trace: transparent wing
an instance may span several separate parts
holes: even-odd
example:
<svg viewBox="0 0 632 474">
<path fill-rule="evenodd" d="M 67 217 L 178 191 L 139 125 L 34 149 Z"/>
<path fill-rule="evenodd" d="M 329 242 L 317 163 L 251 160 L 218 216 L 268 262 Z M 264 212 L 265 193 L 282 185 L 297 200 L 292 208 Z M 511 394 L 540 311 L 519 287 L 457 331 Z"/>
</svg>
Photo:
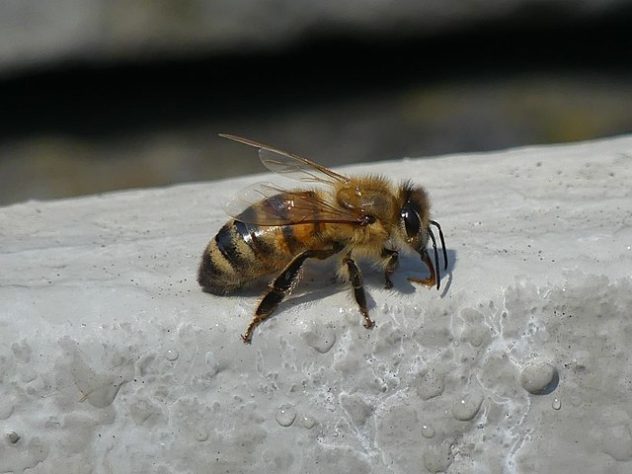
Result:
<svg viewBox="0 0 632 474">
<path fill-rule="evenodd" d="M 350 179 L 335 172 L 328 168 L 308 159 L 249 139 L 227 134 L 220 134 L 220 136 L 228 139 L 254 147 L 258 149 L 260 160 L 266 168 L 275 173 L 305 182 L 332 184 L 339 182 L 347 183 Z"/>
<path fill-rule="evenodd" d="M 232 200 L 227 203 L 224 210 L 230 216 L 243 222 L 262 225 L 282 225 L 287 223 L 287 219 L 288 207 L 291 203 L 276 202 L 274 206 L 266 212 L 258 212 L 262 207 L 263 202 L 274 201 L 274 196 L 284 193 L 285 191 L 279 187 L 271 183 L 256 183 L 239 191 Z"/>
<path fill-rule="evenodd" d="M 332 223 L 363 224 L 366 218 L 362 213 L 352 209 L 343 209 L 329 203 L 323 194 L 310 190 L 284 190 L 270 183 L 259 183 L 245 189 L 232 201 L 226 207 L 226 212 L 235 219 L 247 223 L 268 226 L 287 225 L 322 222 L 323 223 Z"/>
</svg>

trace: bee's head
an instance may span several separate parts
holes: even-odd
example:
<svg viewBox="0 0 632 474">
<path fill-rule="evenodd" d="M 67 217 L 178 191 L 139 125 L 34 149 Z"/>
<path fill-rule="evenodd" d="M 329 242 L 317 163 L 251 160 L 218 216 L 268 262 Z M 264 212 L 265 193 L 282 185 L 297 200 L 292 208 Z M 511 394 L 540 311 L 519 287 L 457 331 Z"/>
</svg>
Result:
<svg viewBox="0 0 632 474">
<path fill-rule="evenodd" d="M 442 243 L 445 266 L 447 270 L 447 253 L 442 232 L 438 223 L 430 219 L 429 213 L 430 205 L 427 195 L 423 188 L 419 187 L 414 187 L 409 181 L 402 186 L 400 193 L 400 202 L 402 203 L 400 211 L 399 233 L 402 239 L 413 249 L 421 255 L 422 259 L 425 263 L 429 263 L 426 248 L 429 239 L 431 240 L 434 248 L 435 266 L 437 271 L 436 280 L 438 289 L 440 280 L 438 255 L 435 237 L 429 225 L 435 225 L 439 231 L 440 238 Z M 434 269 L 430 268 L 432 276 L 434 277 Z"/>
</svg>

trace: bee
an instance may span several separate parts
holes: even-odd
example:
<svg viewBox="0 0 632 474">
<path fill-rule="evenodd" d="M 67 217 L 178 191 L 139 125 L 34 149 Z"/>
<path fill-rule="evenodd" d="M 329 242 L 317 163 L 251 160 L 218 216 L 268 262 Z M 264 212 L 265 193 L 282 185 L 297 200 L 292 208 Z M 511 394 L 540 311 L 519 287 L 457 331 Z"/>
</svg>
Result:
<svg viewBox="0 0 632 474">
<path fill-rule="evenodd" d="M 260 159 L 265 167 L 276 173 L 316 185 L 312 188 L 283 190 L 271 185 L 262 184 L 252 188 L 242 196 L 241 212 L 232 213 L 233 217 L 219 231 L 204 250 L 198 272 L 198 282 L 205 291 L 221 295 L 229 294 L 265 276 L 276 275 L 262 297 L 242 338 L 245 343 L 251 343 L 254 329 L 270 316 L 298 283 L 304 262 L 309 259 L 326 259 L 337 256 L 339 263 L 339 276 L 349 281 L 366 329 L 375 326 L 369 314 L 362 276 L 356 261 L 358 257 L 371 259 L 384 269 L 385 289 L 393 288 L 391 276 L 399 265 L 399 247 L 411 249 L 419 254 L 430 273 L 426 278 L 409 277 L 408 281 L 440 289 L 439 259 L 436 240 L 431 225 L 438 229 L 442 245 L 445 271 L 448 263 L 443 233 L 439 224 L 430 218 L 428 197 L 424 189 L 407 181 L 397 186 L 381 176 L 347 177 L 306 158 L 248 139 L 226 134 L 220 136 L 258 149 Z M 426 249 L 429 239 L 434 249 L 434 266 Z"/>
</svg>

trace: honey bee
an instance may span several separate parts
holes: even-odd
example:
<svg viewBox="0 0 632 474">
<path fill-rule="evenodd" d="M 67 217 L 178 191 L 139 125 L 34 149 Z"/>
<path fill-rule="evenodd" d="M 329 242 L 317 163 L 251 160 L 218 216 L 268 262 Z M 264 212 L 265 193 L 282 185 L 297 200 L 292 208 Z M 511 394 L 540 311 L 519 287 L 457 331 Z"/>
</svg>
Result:
<svg viewBox="0 0 632 474">
<path fill-rule="evenodd" d="M 335 256 L 339 259 L 339 276 L 350 282 L 366 328 L 375 326 L 369 314 L 361 273 L 356 263 L 356 257 L 368 258 L 378 263 L 384 270 L 385 288 L 392 288 L 391 276 L 398 266 L 400 247 L 415 250 L 429 270 L 427 278 L 408 277 L 409 281 L 430 287 L 440 287 L 439 259 L 436 240 L 430 226 L 439 230 L 446 271 L 448 263 L 444 239 L 440 225 L 429 217 L 429 198 L 423 188 L 408 181 L 396 186 L 381 176 L 347 177 L 303 157 L 248 139 L 226 134 L 219 134 L 225 138 L 257 148 L 263 165 L 273 172 L 299 179 L 304 182 L 328 186 L 323 188 L 283 190 L 266 184 L 253 188 L 243 196 L 244 208 L 225 224 L 204 250 L 198 274 L 198 281 L 205 291 L 222 295 L 229 294 L 267 275 L 276 275 L 265 292 L 242 338 L 245 343 L 250 343 L 255 328 L 271 315 L 297 284 L 301 274 L 301 267 L 307 259 L 325 259 Z M 434 265 L 425 248 L 430 238 L 434 249 Z"/>
</svg>

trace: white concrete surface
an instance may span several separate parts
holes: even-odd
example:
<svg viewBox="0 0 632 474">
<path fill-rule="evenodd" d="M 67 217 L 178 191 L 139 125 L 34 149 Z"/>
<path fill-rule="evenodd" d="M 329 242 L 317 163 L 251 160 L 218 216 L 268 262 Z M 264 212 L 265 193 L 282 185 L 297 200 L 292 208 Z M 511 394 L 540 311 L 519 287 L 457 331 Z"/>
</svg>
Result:
<svg viewBox="0 0 632 474">
<path fill-rule="evenodd" d="M 441 291 L 412 286 L 405 278 L 422 270 L 417 257 L 404 258 L 391 291 L 382 289 L 382 274 L 363 266 L 377 328 L 366 331 L 346 285 L 331 283 L 332 268 L 324 264 L 308 264 L 302 284 L 271 320 L 257 329 L 252 346 L 244 345 L 239 338 L 257 301 L 258 289 L 228 298 L 201 293 L 196 282 L 197 263 L 204 246 L 225 221 L 221 202 L 258 177 L 48 202 L 29 202 L 0 209 L 0 472 L 33 473 L 334 473 L 400 473 L 423 472 L 474 473 L 632 473 L 632 363 L 632 135 L 599 142 L 394 162 L 348 168 L 347 172 L 380 172 L 397 179 L 410 178 L 425 186 L 433 199 L 433 215 L 443 226 L 451 263 Z"/>
</svg>

